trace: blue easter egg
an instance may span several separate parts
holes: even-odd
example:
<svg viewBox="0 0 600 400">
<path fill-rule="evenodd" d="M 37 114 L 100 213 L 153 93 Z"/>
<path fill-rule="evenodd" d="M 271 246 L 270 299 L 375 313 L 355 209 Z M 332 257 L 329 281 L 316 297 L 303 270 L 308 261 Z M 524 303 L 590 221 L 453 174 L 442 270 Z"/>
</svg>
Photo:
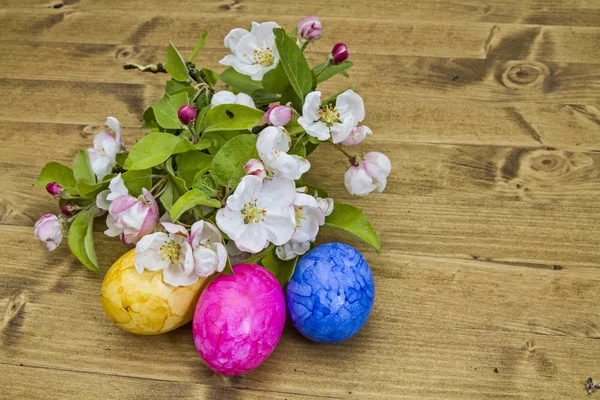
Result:
<svg viewBox="0 0 600 400">
<path fill-rule="evenodd" d="M 286 289 L 286 300 L 288 312 L 292 323 L 301 334 L 313 341 L 321 343 L 336 343 L 348 339 L 359 331 L 365 324 L 372 310 L 374 301 L 374 283 L 371 269 L 362 255 L 351 246 L 340 243 L 329 243 L 317 247 L 308 252 L 299 260 L 294 273 Z"/>
</svg>

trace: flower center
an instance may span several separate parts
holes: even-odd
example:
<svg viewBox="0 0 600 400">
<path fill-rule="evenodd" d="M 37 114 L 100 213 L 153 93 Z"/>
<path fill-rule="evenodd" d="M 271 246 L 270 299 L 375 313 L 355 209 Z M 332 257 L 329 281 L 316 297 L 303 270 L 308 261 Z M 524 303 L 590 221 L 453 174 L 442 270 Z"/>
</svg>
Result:
<svg viewBox="0 0 600 400">
<path fill-rule="evenodd" d="M 302 221 L 304 218 L 303 211 L 303 207 L 299 206 L 301 207 L 295 207 L 296 224 L 296 228 L 300 228 Z"/>
<path fill-rule="evenodd" d="M 181 246 L 173 240 L 165 241 L 164 245 L 160 247 L 161 254 L 161 260 L 168 259 L 172 264 L 176 264 L 179 260 L 180 256 Z"/>
<path fill-rule="evenodd" d="M 330 102 L 328 105 L 320 106 L 318 111 L 321 120 L 330 126 L 334 123 L 339 122 L 340 114 L 337 109 L 333 107 L 333 106 Z"/>
<path fill-rule="evenodd" d="M 247 224 L 253 223 L 257 223 L 264 220 L 262 217 L 267 214 L 267 210 L 258 208 L 255 201 L 251 202 L 245 204 L 241 212 L 244 217 L 244 223 Z"/>
<path fill-rule="evenodd" d="M 255 64 L 259 64 L 266 67 L 273 65 L 274 58 L 272 49 L 269 47 L 261 49 L 255 49 L 253 53 L 253 57 L 254 61 Z"/>
</svg>

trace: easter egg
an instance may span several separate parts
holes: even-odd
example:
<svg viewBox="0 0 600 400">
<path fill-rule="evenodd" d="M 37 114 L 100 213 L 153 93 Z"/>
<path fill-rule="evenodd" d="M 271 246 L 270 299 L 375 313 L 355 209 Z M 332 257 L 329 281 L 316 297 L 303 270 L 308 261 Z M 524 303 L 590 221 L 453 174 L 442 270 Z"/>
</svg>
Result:
<svg viewBox="0 0 600 400">
<path fill-rule="evenodd" d="M 163 281 L 162 271 L 152 271 L 144 270 L 141 274 L 134 267 L 135 249 L 132 249 L 117 260 L 109 270 L 104 279 L 101 290 L 101 301 L 105 314 L 119 327 L 129 332 L 142 335 L 153 335 L 167 332 L 177 328 L 191 321 L 196 303 L 207 280 L 202 279 L 190 286 L 175 287 L 167 284 Z"/>
<path fill-rule="evenodd" d="M 365 324 L 372 310 L 374 301 L 374 283 L 371 269 L 362 255 L 353 247 L 340 243 L 330 243 L 316 247 L 304 255 L 299 261 L 292 277 L 286 288 L 286 300 L 288 312 L 292 323 L 301 334 L 313 341 L 321 343 L 336 343 L 348 339 L 359 331 Z"/>
<path fill-rule="evenodd" d="M 209 368 L 218 373 L 225 375 L 238 375 L 246 373 L 260 365 L 272 352 L 280 339 L 284 326 L 286 315 L 283 291 L 277 279 L 267 270 L 259 265 L 249 264 L 240 264 L 233 267 L 234 275 L 220 275 L 211 282 L 202 293 L 195 311 L 192 327 L 195 345 L 200 356 Z"/>
</svg>

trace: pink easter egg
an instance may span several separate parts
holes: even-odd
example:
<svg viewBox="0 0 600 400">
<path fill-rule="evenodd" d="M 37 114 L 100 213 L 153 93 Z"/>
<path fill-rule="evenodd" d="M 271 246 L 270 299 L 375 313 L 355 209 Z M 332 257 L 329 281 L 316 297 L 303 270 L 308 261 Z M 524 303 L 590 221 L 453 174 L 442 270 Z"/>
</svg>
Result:
<svg viewBox="0 0 600 400">
<path fill-rule="evenodd" d="M 272 352 L 280 339 L 285 324 L 286 312 L 283 291 L 277 279 L 266 269 L 258 265 L 250 264 L 240 264 L 233 267 L 234 275 L 220 275 L 211 282 L 202 293 L 195 310 L 192 329 L 195 345 L 200 356 L 210 369 L 224 375 L 238 375 L 246 373 L 258 367 Z"/>
</svg>

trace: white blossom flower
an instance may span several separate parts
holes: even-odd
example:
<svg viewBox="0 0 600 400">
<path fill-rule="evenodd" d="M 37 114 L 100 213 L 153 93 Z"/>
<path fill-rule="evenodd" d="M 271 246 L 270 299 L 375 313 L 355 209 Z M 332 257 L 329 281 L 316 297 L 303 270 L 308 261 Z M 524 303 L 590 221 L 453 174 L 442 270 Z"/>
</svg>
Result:
<svg viewBox="0 0 600 400">
<path fill-rule="evenodd" d="M 106 235 L 113 237 L 120 236 L 123 243 L 128 245 L 137 243 L 143 236 L 153 231 L 159 220 L 159 212 L 157 203 L 152 194 L 145 189 L 142 189 L 143 194 L 139 199 L 131 196 L 120 196 L 113 200 L 109 207 L 109 214 L 106 221 L 108 228 L 105 232 Z"/>
<path fill-rule="evenodd" d="M 229 91 L 219 91 L 212 96 L 211 102 L 211 106 L 214 107 L 224 104 L 237 104 L 242 105 L 256 109 L 255 104 L 251 96 L 241 92 L 237 94 L 237 95 Z"/>
<path fill-rule="evenodd" d="M 63 237 L 63 225 L 57 216 L 52 214 L 46 214 L 36 221 L 34 228 L 34 238 L 44 243 L 49 251 L 54 251 L 61 242 Z"/>
<path fill-rule="evenodd" d="M 291 146 L 291 139 L 288 132 L 283 127 L 271 126 L 262 130 L 258 138 L 256 145 L 258 153 L 268 170 L 272 172 L 276 177 L 285 177 L 295 180 L 299 179 L 302 175 L 310 169 L 310 162 L 301 156 L 287 154 Z"/>
<path fill-rule="evenodd" d="M 108 210 L 112 201 L 121 196 L 126 196 L 129 194 L 128 190 L 125 185 L 120 173 L 112 179 L 109 184 L 109 189 L 103 191 L 98 194 L 96 198 L 96 204 L 98 208 L 104 210 Z"/>
<path fill-rule="evenodd" d="M 361 97 L 352 90 L 347 90 L 337 97 L 335 106 L 331 104 L 321 105 L 321 91 L 312 92 L 307 95 L 303 107 L 303 115 L 298 119 L 298 123 L 303 127 L 308 134 L 322 141 L 332 138 L 333 143 L 339 143 L 345 140 L 355 126 L 364 119 L 365 115 L 364 103 Z"/>
<path fill-rule="evenodd" d="M 331 198 L 324 198 L 318 197 L 315 193 L 315 197 L 319 205 L 324 214 L 324 216 L 328 216 L 333 212 L 334 208 L 334 200 Z"/>
<path fill-rule="evenodd" d="M 217 211 L 216 220 L 218 227 L 232 239 L 240 250 L 252 253 L 260 252 L 271 242 L 277 245 L 282 245 L 291 239 L 296 226 L 293 203 L 296 194 L 294 180 L 280 177 L 264 181 L 255 175 L 245 175 L 232 195 L 228 197 L 226 207 Z"/>
<path fill-rule="evenodd" d="M 344 146 L 350 146 L 355 145 L 361 143 L 365 139 L 367 135 L 371 135 L 373 133 L 371 129 L 364 125 L 359 125 L 361 126 L 354 127 L 351 131 L 348 137 L 341 142 Z"/>
<path fill-rule="evenodd" d="M 297 243 L 292 241 L 290 241 L 281 246 L 277 246 L 275 250 L 276 250 L 276 255 L 282 260 L 289 260 L 293 259 L 298 256 L 306 253 L 310 248 L 310 242 Z"/>
<path fill-rule="evenodd" d="M 224 45 L 231 50 L 232 54 L 226 56 L 219 62 L 223 65 L 231 66 L 239 73 L 250 76 L 254 80 L 261 81 L 265 73 L 275 68 L 279 60 L 279 55 L 275 43 L 275 37 L 273 33 L 273 28 L 281 28 L 278 24 L 271 22 L 258 23 L 253 22 L 252 27 L 250 32 L 244 29 L 238 28 L 231 30 L 224 40 Z"/>
<path fill-rule="evenodd" d="M 319 226 L 323 225 L 325 216 L 324 212 L 321 208 L 316 198 L 307 194 L 301 193 L 296 193 L 293 203 L 295 214 L 296 224 L 296 228 L 292 236 L 291 240 L 297 243 L 312 242 L 315 240 L 319 230 Z"/>
<path fill-rule="evenodd" d="M 365 155 L 363 159 L 358 161 L 358 164 L 351 166 L 345 175 L 345 186 L 349 193 L 355 195 L 364 196 L 373 191 L 382 192 L 385 188 L 388 176 L 391 171 L 391 163 L 388 157 L 381 153 L 377 152 L 370 152 Z"/>
<path fill-rule="evenodd" d="M 193 273 L 195 264 L 192 247 L 188 239 L 188 232 L 184 227 L 170 223 L 161 223 L 168 233 L 160 232 L 150 234 L 145 236 L 137 243 L 136 248 L 135 264 L 136 270 L 140 273 L 146 269 L 150 271 L 155 271 L 162 270 L 164 283 L 174 286 L 187 286 L 194 283 L 199 279 L 198 275 Z"/>
<path fill-rule="evenodd" d="M 96 176 L 98 181 L 102 181 L 104 177 L 112 172 L 112 170 L 116 165 L 116 155 L 122 148 L 122 134 L 119 121 L 113 117 L 108 117 L 106 121 L 106 125 L 115 132 L 116 137 L 107 131 L 105 129 L 95 136 L 93 143 L 93 148 L 89 148 L 88 151 L 91 163 L 91 167 Z"/>
<path fill-rule="evenodd" d="M 202 220 L 192 224 L 189 240 L 193 250 L 194 264 L 195 264 L 194 271 L 198 278 L 205 278 L 211 275 L 215 272 L 222 272 L 226 264 L 228 255 L 225 247 L 222 243 L 222 237 L 221 232 L 212 224 Z"/>
</svg>

